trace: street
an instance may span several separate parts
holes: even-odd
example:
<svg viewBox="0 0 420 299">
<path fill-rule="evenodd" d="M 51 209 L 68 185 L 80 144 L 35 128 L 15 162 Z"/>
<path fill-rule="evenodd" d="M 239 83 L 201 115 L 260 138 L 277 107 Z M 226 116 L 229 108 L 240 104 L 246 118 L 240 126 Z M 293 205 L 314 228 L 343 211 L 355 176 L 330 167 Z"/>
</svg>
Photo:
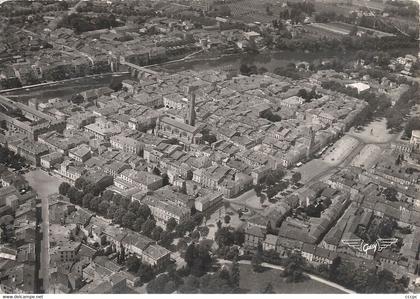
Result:
<svg viewBox="0 0 420 299">
<path fill-rule="evenodd" d="M 42 218 L 41 229 L 42 233 L 41 250 L 41 261 L 40 276 L 43 280 L 43 288 L 45 293 L 48 293 L 49 287 L 49 276 L 50 278 L 49 269 L 50 262 L 49 247 L 49 206 L 48 199 L 49 195 L 53 194 L 58 192 L 58 186 L 63 180 L 59 178 L 51 176 L 46 172 L 42 170 L 38 169 L 37 170 L 31 171 L 26 174 L 25 173 L 25 177 L 32 187 L 38 194 L 38 198 L 41 198 Z"/>
<path fill-rule="evenodd" d="M 41 271 L 40 275 L 43 279 L 43 285 L 44 293 L 48 293 L 49 287 L 49 280 L 50 276 L 49 271 L 50 260 L 49 251 L 49 211 L 48 198 L 44 196 L 41 200 L 42 210 L 42 223 L 41 227 L 43 236 L 41 244 L 41 267 L 40 271 Z"/>
</svg>

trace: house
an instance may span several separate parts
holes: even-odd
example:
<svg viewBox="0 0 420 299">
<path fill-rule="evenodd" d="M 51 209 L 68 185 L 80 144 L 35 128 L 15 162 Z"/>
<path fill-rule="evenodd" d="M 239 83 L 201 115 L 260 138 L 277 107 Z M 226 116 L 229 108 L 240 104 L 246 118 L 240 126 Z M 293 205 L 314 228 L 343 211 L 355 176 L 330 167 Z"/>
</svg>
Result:
<svg viewBox="0 0 420 299">
<path fill-rule="evenodd" d="M 161 269 L 165 267 L 170 261 L 170 251 L 163 247 L 155 244 L 152 244 L 147 247 L 144 251 L 141 257 L 142 261 L 158 269 Z"/>
<path fill-rule="evenodd" d="M 263 248 L 263 250 L 268 251 L 268 250 L 272 250 L 277 251 L 277 248 L 278 236 L 270 234 L 267 234 L 266 238 L 265 239 L 262 244 Z"/>
<path fill-rule="evenodd" d="M 203 196 L 196 198 L 195 203 L 195 209 L 200 212 L 205 213 L 210 213 L 220 206 L 220 205 L 223 201 L 223 194 L 220 192 L 209 192 L 209 193 Z"/>
<path fill-rule="evenodd" d="M 89 146 L 85 144 L 82 144 L 78 146 L 69 150 L 69 156 L 72 160 L 73 159 L 78 162 L 83 163 L 87 161 L 87 160 L 91 158 L 91 150 Z"/>
<path fill-rule="evenodd" d="M 41 167 L 46 168 L 44 169 L 49 169 L 53 168 L 53 166 L 57 164 L 62 163 L 64 159 L 63 155 L 59 152 L 52 152 L 54 153 L 47 154 L 43 156 L 41 156 L 40 161 Z"/>
<path fill-rule="evenodd" d="M 112 147 L 119 149 L 124 152 L 130 153 L 138 155 L 144 147 L 143 143 L 131 137 L 124 136 L 120 134 L 121 135 L 117 135 L 110 137 L 110 142 Z"/>
<path fill-rule="evenodd" d="M 76 259 L 77 253 L 79 249 L 81 244 L 80 243 L 72 242 L 67 243 L 69 244 L 64 244 L 57 247 L 57 260 L 60 262 L 74 262 Z"/>
<path fill-rule="evenodd" d="M 114 185 L 120 189 L 125 190 L 130 189 L 135 187 L 139 187 L 143 190 L 155 190 L 159 188 L 163 185 L 163 178 L 159 176 L 143 171 L 138 171 L 131 169 L 126 169 L 122 171 L 114 181 Z"/>
<path fill-rule="evenodd" d="M 249 250 L 255 250 L 259 245 L 260 243 L 262 246 L 265 239 L 265 234 L 264 230 L 258 227 L 252 226 L 245 228 L 245 238 L 244 247 Z"/>
</svg>

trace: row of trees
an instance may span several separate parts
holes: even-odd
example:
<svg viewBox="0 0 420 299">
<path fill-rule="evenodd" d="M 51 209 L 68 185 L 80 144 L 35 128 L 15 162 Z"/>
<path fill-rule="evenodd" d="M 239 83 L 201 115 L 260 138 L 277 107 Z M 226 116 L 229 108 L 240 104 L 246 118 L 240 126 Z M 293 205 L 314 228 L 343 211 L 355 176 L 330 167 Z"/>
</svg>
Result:
<svg viewBox="0 0 420 299">
<path fill-rule="evenodd" d="M 316 267 L 310 264 L 298 253 L 291 253 L 285 258 L 280 258 L 278 253 L 273 250 L 263 252 L 261 244 L 252 258 L 252 263 L 254 271 L 260 271 L 262 261 L 284 266 L 285 270 L 282 275 L 290 282 L 298 282 L 307 279 L 304 272 L 310 272 L 342 285 L 359 293 L 404 293 L 408 285 L 409 279 L 404 276 L 398 279 L 389 271 L 385 269 L 368 268 L 364 266 L 357 266 L 353 263 L 349 261 L 343 261 L 340 257 L 336 257 L 330 265 L 323 264 Z"/>
<path fill-rule="evenodd" d="M 25 160 L 20 156 L 11 151 L 7 148 L 2 146 L 0 146 L 0 163 L 8 167 L 18 170 L 22 169 L 26 164 Z"/>
<path fill-rule="evenodd" d="M 222 268 L 213 273 L 207 273 L 201 276 L 197 276 L 189 272 L 188 269 L 184 268 L 177 270 L 171 269 L 166 273 L 157 276 L 154 280 L 150 281 L 146 288 L 149 293 L 172 293 L 175 291 L 186 294 L 193 294 L 197 293 L 210 294 L 218 294 L 239 293 L 240 273 L 239 265 L 235 260 L 230 269 L 222 267 Z M 267 289 L 266 293 L 272 293 L 272 285 L 271 288 L 264 288 Z"/>
<path fill-rule="evenodd" d="M 157 226 L 150 209 L 147 205 L 134 201 L 117 193 L 107 190 L 103 192 L 98 186 L 93 186 L 84 179 L 77 179 L 74 187 L 65 182 L 59 185 L 59 193 L 69 198 L 71 203 L 82 206 L 104 217 L 111 219 L 115 223 L 143 234 L 157 241 L 160 245 L 170 249 L 172 243 L 175 237 L 182 237 L 188 232 L 193 232 L 195 228 L 201 224 L 203 220 L 202 214 L 195 212 L 191 218 L 179 223 L 174 218 L 170 218 L 166 225 L 166 231 L 159 226 Z"/>
<path fill-rule="evenodd" d="M 415 82 L 410 85 L 408 90 L 403 93 L 393 107 L 388 110 L 386 114 L 387 120 L 387 128 L 394 130 L 399 130 L 403 128 L 404 121 L 407 116 L 410 112 L 410 110 L 413 106 L 419 102 L 420 94 L 419 83 Z M 410 126 L 416 125 L 416 120 L 407 123 L 408 127 L 408 131 L 410 128 Z M 410 135 L 406 135 L 411 137 L 411 132 Z"/>
<path fill-rule="evenodd" d="M 109 29 L 112 27 L 116 27 L 120 25 L 120 24 L 116 19 L 115 15 L 111 14 L 105 15 L 99 15 L 94 17 L 90 17 L 85 15 L 79 14 L 72 14 L 64 17 L 58 25 L 60 27 L 64 27 L 69 28 L 74 30 L 77 35 L 84 32 L 97 30 L 102 29 Z"/>
<path fill-rule="evenodd" d="M 404 293 L 408 285 L 408 279 L 404 276 L 398 280 L 391 272 L 385 269 L 383 270 L 378 270 L 371 268 L 358 267 L 354 264 L 346 261 L 342 261 L 340 257 L 337 257 L 330 266 L 324 265 L 319 266 L 316 273 L 328 279 L 355 291 L 359 293 Z"/>
</svg>

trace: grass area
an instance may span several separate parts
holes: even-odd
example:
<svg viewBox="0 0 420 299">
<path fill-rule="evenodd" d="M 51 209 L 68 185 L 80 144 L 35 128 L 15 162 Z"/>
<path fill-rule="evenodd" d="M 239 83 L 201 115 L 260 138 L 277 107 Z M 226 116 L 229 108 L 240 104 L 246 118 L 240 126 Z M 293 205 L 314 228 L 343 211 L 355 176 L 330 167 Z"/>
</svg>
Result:
<svg viewBox="0 0 420 299">
<path fill-rule="evenodd" d="M 259 293 L 271 282 L 276 293 L 289 294 L 313 294 L 311 293 L 320 294 L 343 294 L 341 291 L 316 281 L 309 279 L 303 282 L 295 283 L 289 283 L 284 281 L 280 270 L 271 269 L 267 269 L 263 272 L 259 273 L 255 273 L 252 269 L 251 265 L 246 265 L 240 264 L 240 288 L 247 293 Z"/>
</svg>

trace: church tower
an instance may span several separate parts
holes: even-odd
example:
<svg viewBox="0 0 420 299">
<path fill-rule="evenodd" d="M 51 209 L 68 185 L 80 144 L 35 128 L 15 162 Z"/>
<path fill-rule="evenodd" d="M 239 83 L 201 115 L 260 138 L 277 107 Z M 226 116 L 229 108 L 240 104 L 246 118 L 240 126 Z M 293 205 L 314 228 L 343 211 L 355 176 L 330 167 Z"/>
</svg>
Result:
<svg viewBox="0 0 420 299">
<path fill-rule="evenodd" d="M 314 145 L 315 133 L 312 128 L 313 127 L 309 127 L 308 134 L 308 144 L 307 148 L 306 157 L 308 159 L 311 157 L 312 151 Z"/>
<path fill-rule="evenodd" d="M 187 90 L 188 95 L 189 99 L 188 108 L 188 113 L 186 122 L 191 126 L 195 126 L 195 122 L 196 114 L 195 110 L 196 98 L 196 91 L 198 88 L 198 86 L 189 86 Z"/>
</svg>

